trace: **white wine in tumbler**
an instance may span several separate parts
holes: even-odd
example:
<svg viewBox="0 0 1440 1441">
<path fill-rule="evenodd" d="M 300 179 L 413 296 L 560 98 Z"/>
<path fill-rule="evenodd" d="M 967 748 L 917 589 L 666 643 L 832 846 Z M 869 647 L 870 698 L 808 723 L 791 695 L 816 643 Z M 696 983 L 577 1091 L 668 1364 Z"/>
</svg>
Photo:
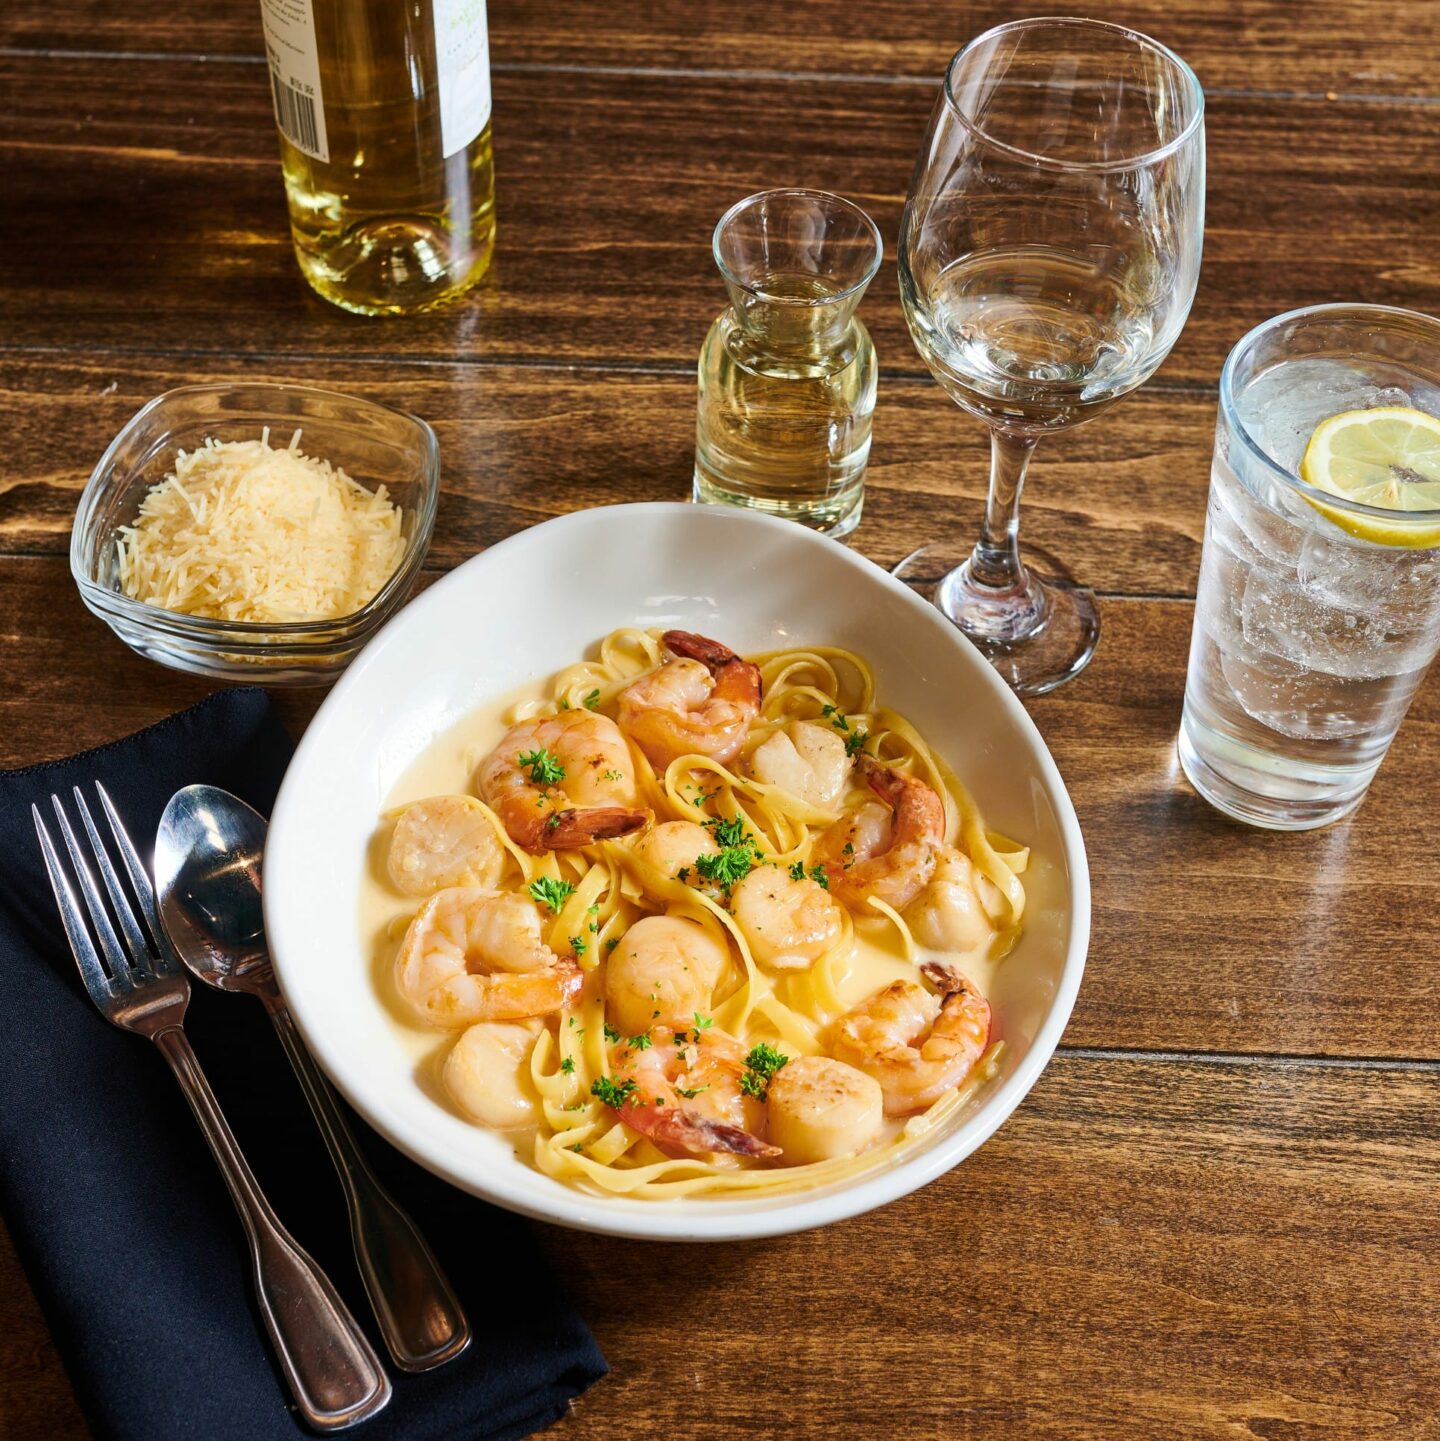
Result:
<svg viewBox="0 0 1440 1441">
<path fill-rule="evenodd" d="M 428 309 L 460 294 L 484 276 L 492 254 L 495 228 L 490 75 L 485 0 L 260 0 L 293 239 L 301 270 L 316 292 L 345 309 L 370 314 L 402 314 Z"/>
</svg>

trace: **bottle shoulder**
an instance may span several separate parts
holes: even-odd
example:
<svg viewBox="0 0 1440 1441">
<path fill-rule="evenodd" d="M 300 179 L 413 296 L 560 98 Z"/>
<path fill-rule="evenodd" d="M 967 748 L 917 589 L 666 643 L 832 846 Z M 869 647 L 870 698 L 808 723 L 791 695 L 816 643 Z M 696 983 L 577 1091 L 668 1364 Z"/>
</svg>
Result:
<svg viewBox="0 0 1440 1441">
<path fill-rule="evenodd" d="M 726 307 L 713 321 L 701 350 L 700 363 L 702 369 L 728 363 L 762 375 L 821 377 L 857 367 L 864 373 L 875 369 L 876 361 L 874 347 L 867 328 L 859 318 L 852 315 L 845 326 L 834 335 L 818 335 L 797 325 L 777 335 L 774 326 L 750 324 L 731 307 Z"/>
</svg>

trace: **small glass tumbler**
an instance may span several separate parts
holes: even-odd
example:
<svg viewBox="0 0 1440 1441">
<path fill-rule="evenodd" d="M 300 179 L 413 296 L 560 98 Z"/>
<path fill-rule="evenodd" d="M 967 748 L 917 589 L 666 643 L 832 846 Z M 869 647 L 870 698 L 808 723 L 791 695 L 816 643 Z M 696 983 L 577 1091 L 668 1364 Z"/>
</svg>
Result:
<svg viewBox="0 0 1440 1441">
<path fill-rule="evenodd" d="M 848 534 L 860 521 L 876 391 L 877 362 L 870 335 L 854 313 L 882 258 L 882 240 L 876 224 L 858 207 L 833 194 L 803 188 L 762 192 L 740 201 L 723 216 L 714 233 L 712 250 L 732 301 L 711 326 L 700 355 L 694 493 L 696 501 L 729 503 L 795 520 L 836 537 Z"/>
<path fill-rule="evenodd" d="M 1440 417 L 1440 321 L 1404 310 L 1360 305 L 1326 305 L 1284 314 L 1257 327 L 1235 347 L 1222 370 L 1214 460 L 1179 747 L 1184 772 L 1201 795 L 1220 810 L 1249 824 L 1280 830 L 1307 829 L 1336 821 L 1360 804 L 1440 643 L 1440 510 L 1394 511 L 1339 498 L 1300 479 L 1301 458 L 1317 425 L 1338 413 L 1399 405 Z"/>
</svg>

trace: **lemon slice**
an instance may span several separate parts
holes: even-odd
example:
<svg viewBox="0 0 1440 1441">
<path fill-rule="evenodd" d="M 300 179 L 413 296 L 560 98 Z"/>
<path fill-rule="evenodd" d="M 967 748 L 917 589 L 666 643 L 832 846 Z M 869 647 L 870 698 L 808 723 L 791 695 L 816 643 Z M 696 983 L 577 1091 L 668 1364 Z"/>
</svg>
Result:
<svg viewBox="0 0 1440 1441">
<path fill-rule="evenodd" d="M 1306 496 L 1317 510 L 1352 535 L 1383 545 L 1417 548 L 1440 547 L 1440 521 L 1431 526 L 1398 520 L 1400 513 L 1440 510 L 1440 418 L 1407 407 L 1381 407 L 1343 412 L 1322 422 L 1312 435 L 1300 465 L 1301 479 L 1333 496 L 1398 513 L 1395 524 L 1378 517 L 1356 516 Z"/>
</svg>

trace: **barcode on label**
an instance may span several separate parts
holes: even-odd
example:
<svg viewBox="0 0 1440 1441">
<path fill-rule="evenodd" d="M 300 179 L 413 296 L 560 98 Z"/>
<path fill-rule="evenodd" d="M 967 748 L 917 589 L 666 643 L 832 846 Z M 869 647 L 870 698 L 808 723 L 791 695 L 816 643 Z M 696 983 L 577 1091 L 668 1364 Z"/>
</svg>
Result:
<svg viewBox="0 0 1440 1441">
<path fill-rule="evenodd" d="M 296 147 L 313 156 L 319 155 L 321 151 L 314 99 L 287 83 L 272 71 L 271 76 L 277 122 L 280 130 Z"/>
</svg>

